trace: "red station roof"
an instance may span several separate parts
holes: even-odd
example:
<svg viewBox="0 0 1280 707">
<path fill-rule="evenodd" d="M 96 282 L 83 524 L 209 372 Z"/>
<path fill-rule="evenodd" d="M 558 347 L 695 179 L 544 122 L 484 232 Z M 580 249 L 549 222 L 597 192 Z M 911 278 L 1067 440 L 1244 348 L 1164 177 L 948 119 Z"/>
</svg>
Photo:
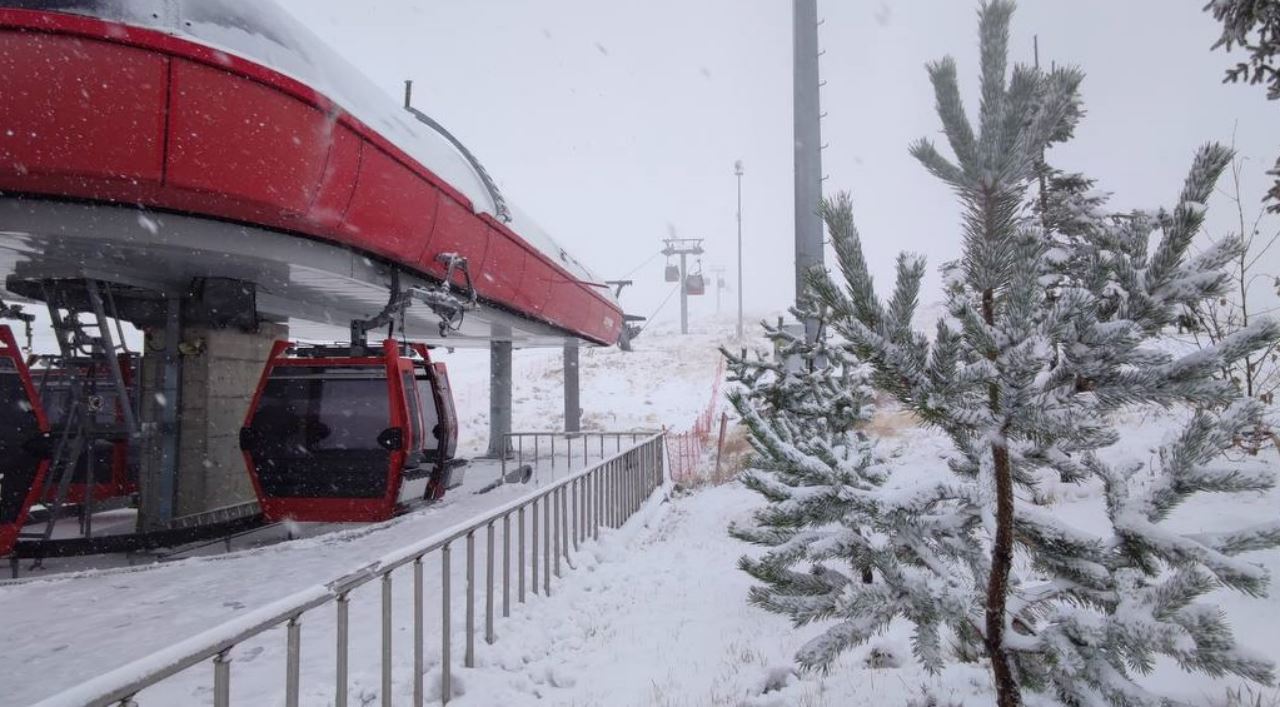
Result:
<svg viewBox="0 0 1280 707">
<path fill-rule="evenodd" d="M 0 0 L 0 192 L 25 197 L 50 197 L 142 207 L 270 229 L 346 247 L 438 280 L 446 275 L 438 255 L 453 252 L 468 258 L 475 287 L 484 305 L 550 326 L 552 330 L 605 345 L 617 342 L 623 314 L 606 287 L 518 210 L 502 208 L 478 171 L 446 138 L 421 124 L 273 3 L 223 0 L 38 1 Z"/>
</svg>

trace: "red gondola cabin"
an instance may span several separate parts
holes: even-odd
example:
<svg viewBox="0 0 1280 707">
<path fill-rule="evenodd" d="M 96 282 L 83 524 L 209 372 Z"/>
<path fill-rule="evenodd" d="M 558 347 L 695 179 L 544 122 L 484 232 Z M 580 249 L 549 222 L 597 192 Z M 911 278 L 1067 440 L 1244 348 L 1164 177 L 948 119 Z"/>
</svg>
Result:
<svg viewBox="0 0 1280 707">
<path fill-rule="evenodd" d="M 425 346 L 403 346 L 389 339 L 378 349 L 360 350 L 296 346 L 288 342 L 276 342 L 241 432 L 241 447 L 265 517 L 271 521 L 369 522 L 389 519 L 403 503 L 416 499 L 437 500 L 451 484 L 449 463 L 456 447 L 456 416 L 443 364 L 432 364 Z"/>
<path fill-rule="evenodd" d="M 5 460 L 0 470 L 0 556 L 10 552 L 37 496 L 49 465 L 49 424 L 32 383 L 30 372 L 9 328 L 0 324 L 0 400 L 6 401 L 0 408 L 0 459 Z"/>
</svg>

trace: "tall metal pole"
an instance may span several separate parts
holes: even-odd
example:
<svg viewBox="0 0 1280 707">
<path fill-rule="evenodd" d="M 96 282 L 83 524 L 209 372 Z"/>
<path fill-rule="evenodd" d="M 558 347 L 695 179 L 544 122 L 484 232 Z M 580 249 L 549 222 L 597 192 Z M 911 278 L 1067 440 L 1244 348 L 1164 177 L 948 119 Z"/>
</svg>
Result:
<svg viewBox="0 0 1280 707">
<path fill-rule="evenodd" d="M 823 227 L 819 213 L 822 191 L 820 86 L 817 0 L 794 0 L 794 105 L 795 253 L 796 301 L 805 293 L 805 276 L 810 269 L 823 264 Z M 816 321 L 805 321 L 806 336 L 811 340 L 816 336 Z"/>
<path fill-rule="evenodd" d="M 684 336 L 688 334 L 688 299 L 686 255 L 683 251 L 680 255 L 680 276 L 681 280 L 680 284 L 681 296 L 681 332 Z"/>
<path fill-rule="evenodd" d="M 735 164 L 735 172 L 737 183 L 737 298 L 738 302 L 737 317 L 737 336 L 740 340 L 743 336 L 743 277 L 742 254 L 742 179 L 744 172 L 742 161 L 738 160 Z"/>
</svg>

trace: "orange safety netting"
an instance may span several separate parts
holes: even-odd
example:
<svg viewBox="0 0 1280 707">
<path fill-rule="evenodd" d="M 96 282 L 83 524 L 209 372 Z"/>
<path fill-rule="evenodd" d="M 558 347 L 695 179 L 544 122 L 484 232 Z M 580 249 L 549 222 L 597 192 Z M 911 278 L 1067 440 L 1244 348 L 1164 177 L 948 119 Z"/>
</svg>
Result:
<svg viewBox="0 0 1280 707">
<path fill-rule="evenodd" d="M 709 400 L 691 428 L 681 432 L 669 432 L 666 437 L 667 452 L 671 481 L 678 483 L 689 481 L 697 476 L 706 452 L 711 444 L 713 426 L 720 403 L 720 391 L 724 370 L 724 359 L 719 359 Z"/>
</svg>

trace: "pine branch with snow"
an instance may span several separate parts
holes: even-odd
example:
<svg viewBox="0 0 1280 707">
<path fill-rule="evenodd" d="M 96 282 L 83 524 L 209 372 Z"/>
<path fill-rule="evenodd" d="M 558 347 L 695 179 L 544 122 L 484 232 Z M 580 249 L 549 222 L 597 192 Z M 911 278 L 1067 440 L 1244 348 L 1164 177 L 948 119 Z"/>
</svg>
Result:
<svg viewBox="0 0 1280 707">
<path fill-rule="evenodd" d="M 1237 48 L 1248 53 L 1247 60 L 1238 62 L 1226 71 L 1224 83 L 1244 82 L 1266 85 L 1268 100 L 1280 100 L 1280 0 L 1211 0 L 1205 7 L 1222 26 L 1222 33 L 1211 49 L 1224 49 L 1229 52 Z M 1269 211 L 1280 212 L 1280 181 L 1276 181 L 1265 198 L 1270 202 Z M 1280 158 L 1275 168 L 1267 173 L 1280 178 Z"/>
</svg>

